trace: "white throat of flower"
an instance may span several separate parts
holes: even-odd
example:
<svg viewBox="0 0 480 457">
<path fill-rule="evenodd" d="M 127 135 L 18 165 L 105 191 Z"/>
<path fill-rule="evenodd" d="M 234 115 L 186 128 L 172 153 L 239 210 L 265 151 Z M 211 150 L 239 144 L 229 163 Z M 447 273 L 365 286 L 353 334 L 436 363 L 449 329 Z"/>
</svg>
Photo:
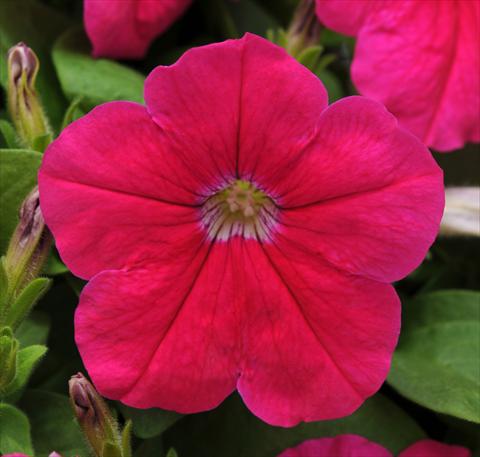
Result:
<svg viewBox="0 0 480 457">
<path fill-rule="evenodd" d="M 240 236 L 246 239 L 256 239 L 260 241 L 268 241 L 276 224 L 278 209 L 273 200 L 249 181 L 241 180 L 235 180 L 229 185 L 206 200 L 202 207 L 202 222 L 211 240 L 225 241 L 234 236 Z"/>
</svg>

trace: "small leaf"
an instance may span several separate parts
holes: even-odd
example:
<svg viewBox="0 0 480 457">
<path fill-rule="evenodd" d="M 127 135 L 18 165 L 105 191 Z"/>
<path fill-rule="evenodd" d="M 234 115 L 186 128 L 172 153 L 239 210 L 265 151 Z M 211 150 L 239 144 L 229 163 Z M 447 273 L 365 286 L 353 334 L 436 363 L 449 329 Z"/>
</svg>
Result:
<svg viewBox="0 0 480 457">
<path fill-rule="evenodd" d="M 138 437 L 144 439 L 151 438 L 162 433 L 166 430 L 183 416 L 178 413 L 155 408 L 147 409 L 137 409 L 118 403 L 117 406 L 125 417 L 133 422 L 133 433 Z"/>
<path fill-rule="evenodd" d="M 40 345 L 31 345 L 18 351 L 16 376 L 6 389 L 5 394 L 7 396 L 11 395 L 19 391 L 25 387 L 35 367 L 47 351 L 47 347 Z"/>
<path fill-rule="evenodd" d="M 33 140 L 32 147 L 35 150 L 43 153 L 47 147 L 52 141 L 53 139 L 51 134 L 50 133 L 46 133 L 37 137 Z"/>
<path fill-rule="evenodd" d="M 95 59 L 91 57 L 91 49 L 89 41 L 81 29 L 75 28 L 67 31 L 55 43 L 53 51 L 53 60 L 63 89 L 68 98 L 72 100 L 82 97 L 80 104 L 83 109 L 88 110 L 95 106 L 104 102 L 116 100 L 128 100 L 143 103 L 143 95 L 144 75 L 116 62 L 105 59 Z"/>
<path fill-rule="evenodd" d="M 117 444 L 108 441 L 103 444 L 103 449 L 101 455 L 101 457 L 122 457 L 122 453 L 121 450 Z"/>
<path fill-rule="evenodd" d="M 14 128 L 12 124 L 6 120 L 0 118 L 0 133 L 3 139 L 3 143 L 4 144 L 0 143 L 0 147 L 13 148 L 17 148 L 19 145 L 17 141 L 17 135 Z"/>
<path fill-rule="evenodd" d="M 37 301 L 46 293 L 52 282 L 52 280 L 47 278 L 37 278 L 32 281 L 26 286 L 15 300 L 8 313 L 6 319 L 7 325 L 10 325 L 14 329 L 16 329 L 29 313 Z"/>
<path fill-rule="evenodd" d="M 471 291 L 454 291 L 439 291 L 422 295 L 404 306 L 404 324 L 399 344 L 394 356 L 388 382 L 405 397 L 435 411 L 471 421 L 480 423 L 480 293 Z"/>
<path fill-rule="evenodd" d="M 18 213 L 21 203 L 27 195 L 37 183 L 37 174 L 42 158 L 42 154 L 36 151 L 20 149 L 0 149 L 0 218 L 1 222 L 0 227 L 0 252 L 5 252 L 10 238 L 18 222 Z"/>
<path fill-rule="evenodd" d="M 68 125 L 75 120 L 79 118 L 85 114 L 81 109 L 80 105 L 83 99 L 82 95 L 74 98 L 70 104 L 64 116 L 62 124 L 62 130 Z"/>
<path fill-rule="evenodd" d="M 166 457 L 178 457 L 178 455 L 174 448 L 170 448 L 166 455 Z"/>
<path fill-rule="evenodd" d="M 122 434 L 122 457 L 132 457 L 132 446 L 131 442 L 132 426 L 132 421 L 128 420 L 123 429 Z"/>
<path fill-rule="evenodd" d="M 30 425 L 27 417 L 22 411 L 11 405 L 3 403 L 0 403 L 0 453 L 4 455 L 12 453 L 24 453 L 28 455 L 33 455 L 33 451 L 30 433 Z"/>
<path fill-rule="evenodd" d="M 7 294 L 8 282 L 8 277 L 5 266 L 5 256 L 0 257 L 0 316 L 5 312 L 5 308 L 7 305 L 6 298 Z"/>
<path fill-rule="evenodd" d="M 320 45 L 315 46 L 311 46 L 303 50 L 300 54 L 297 59 L 300 63 L 312 71 L 316 69 L 318 63 L 321 55 L 323 51 L 323 47 Z"/>
</svg>

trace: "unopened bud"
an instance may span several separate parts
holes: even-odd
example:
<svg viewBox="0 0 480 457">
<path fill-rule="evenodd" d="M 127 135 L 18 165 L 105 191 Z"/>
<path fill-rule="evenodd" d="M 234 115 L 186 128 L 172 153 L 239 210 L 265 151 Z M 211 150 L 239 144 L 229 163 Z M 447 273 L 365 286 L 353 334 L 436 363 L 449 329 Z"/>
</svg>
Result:
<svg viewBox="0 0 480 457">
<path fill-rule="evenodd" d="M 480 236 L 480 187 L 447 187 L 445 194 L 445 209 L 441 224 L 440 232 L 442 235 L 459 236 Z"/>
<path fill-rule="evenodd" d="M 3 327 L 0 331 L 0 394 L 12 382 L 16 375 L 17 363 L 18 341 L 14 338 L 12 330 L 8 327 Z"/>
<path fill-rule="evenodd" d="M 287 44 L 286 49 L 289 54 L 296 58 L 309 47 L 318 45 L 321 29 L 321 25 L 316 16 L 315 11 L 315 0 L 301 0 L 295 12 L 291 23 L 287 32 Z"/>
<path fill-rule="evenodd" d="M 5 262 L 5 266 L 9 282 L 9 293 L 11 297 L 16 296 L 24 287 L 28 283 L 38 275 L 47 258 L 52 240 L 50 233 L 46 227 L 44 221 L 40 208 L 38 187 L 35 187 L 32 191 L 26 198 L 21 206 L 19 215 L 20 219 L 8 246 Z"/>
<path fill-rule="evenodd" d="M 60 454 L 54 451 L 55 452 L 50 453 L 49 456 L 50 457 L 63 457 Z"/>
<path fill-rule="evenodd" d="M 39 60 L 33 51 L 23 43 L 20 43 L 10 49 L 8 53 L 8 89 L 7 93 L 8 105 L 8 110 L 20 138 L 25 145 L 33 148 L 39 140 L 43 137 L 51 135 L 51 130 L 35 89 L 35 82 L 39 67 Z"/>
<path fill-rule="evenodd" d="M 118 453 L 119 457 L 122 455 L 121 446 L 121 439 L 117 423 L 113 418 L 106 404 L 90 382 L 80 373 L 71 377 L 69 384 L 69 392 L 72 405 L 78 421 L 92 449 L 97 457 L 103 457 L 108 448 L 108 454 L 113 454 L 113 448 L 118 448 Z"/>
</svg>

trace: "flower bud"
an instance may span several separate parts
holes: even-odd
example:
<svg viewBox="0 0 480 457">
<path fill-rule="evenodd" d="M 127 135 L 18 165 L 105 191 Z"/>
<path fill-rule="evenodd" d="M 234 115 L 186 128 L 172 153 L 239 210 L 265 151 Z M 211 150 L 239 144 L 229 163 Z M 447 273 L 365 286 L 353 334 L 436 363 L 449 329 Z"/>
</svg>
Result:
<svg viewBox="0 0 480 457">
<path fill-rule="evenodd" d="M 448 187 L 445 192 L 445 209 L 441 224 L 440 232 L 442 235 L 459 236 L 480 236 L 480 187 Z"/>
<path fill-rule="evenodd" d="M 72 405 L 78 421 L 92 449 L 97 457 L 104 457 L 104 454 L 114 455 L 118 450 L 118 456 L 122 457 L 121 444 L 121 439 L 117 423 L 113 418 L 105 402 L 96 391 L 92 384 L 80 373 L 71 377 L 69 384 L 69 392 Z"/>
<path fill-rule="evenodd" d="M 0 331 L 0 394 L 12 382 L 16 375 L 17 363 L 18 341 L 14 338 L 12 330 L 8 327 L 3 327 Z"/>
<path fill-rule="evenodd" d="M 33 148 L 41 138 L 47 136 L 51 135 L 51 130 L 35 89 L 35 82 L 39 67 L 39 60 L 33 51 L 23 43 L 19 43 L 10 49 L 8 53 L 8 85 L 7 96 L 8 110 L 20 138 L 25 145 Z"/>
<path fill-rule="evenodd" d="M 301 0 L 295 12 L 291 23 L 288 29 L 286 38 L 287 42 L 286 49 L 289 54 L 296 58 L 298 58 L 304 51 L 313 46 L 318 45 L 321 29 L 321 25 L 318 20 L 315 13 L 315 0 Z"/>
<path fill-rule="evenodd" d="M 13 298 L 32 280 L 38 275 L 43 265 L 47 258 L 52 240 L 50 233 L 46 227 L 44 221 L 40 208 L 38 187 L 35 187 L 32 191 L 26 198 L 21 206 L 19 215 L 20 219 L 11 239 L 7 251 L 5 262 L 5 267 L 8 279 L 9 296 Z"/>
</svg>

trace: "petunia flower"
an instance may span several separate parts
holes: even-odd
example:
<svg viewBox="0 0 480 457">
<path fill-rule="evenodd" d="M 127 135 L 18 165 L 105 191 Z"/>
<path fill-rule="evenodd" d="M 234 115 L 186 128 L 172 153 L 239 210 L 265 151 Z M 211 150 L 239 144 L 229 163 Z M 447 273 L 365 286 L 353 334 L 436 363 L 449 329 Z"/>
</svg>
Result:
<svg viewBox="0 0 480 457">
<path fill-rule="evenodd" d="M 98 57 L 123 58 L 141 58 L 145 55 L 152 40 L 165 31 L 186 9 L 190 4 L 192 0 L 84 0 L 84 21 L 86 32 L 93 45 L 93 56 Z"/>
<path fill-rule="evenodd" d="M 380 101 L 398 118 L 401 123 L 434 149 L 441 151 L 447 151 L 460 148 L 467 142 L 480 142 L 480 2 L 473 0 L 439 1 L 413 0 L 380 1 L 364 0 L 317 0 L 317 16 L 328 27 L 340 33 L 357 37 L 354 59 L 351 69 L 352 80 L 361 94 Z"/>
<path fill-rule="evenodd" d="M 41 207 L 64 261 L 77 276 L 91 280 L 83 290 L 75 317 L 76 341 L 88 373 L 102 395 L 139 408 L 157 407 L 188 413 L 214 408 L 236 388 L 252 412 L 271 424 L 288 426 L 304 421 L 335 418 L 349 414 L 379 389 L 387 374 L 400 327 L 400 302 L 391 283 L 405 276 L 420 263 L 438 231 L 444 203 L 442 173 L 427 149 L 378 103 L 361 97 L 349 97 L 327 107 L 327 94 L 320 80 L 281 49 L 256 35 L 247 34 L 243 38 L 189 50 L 174 66 L 155 68 L 145 82 L 146 107 L 131 102 L 112 102 L 100 106 L 66 128 L 46 152 L 39 176 Z"/>
<path fill-rule="evenodd" d="M 393 457 L 392 453 L 380 445 L 357 435 L 340 435 L 333 438 L 324 438 L 308 440 L 293 448 L 288 449 L 280 454 L 278 457 Z M 400 453 L 397 457 L 470 457 L 471 453 L 468 449 L 460 446 L 449 445 L 432 440 L 424 439 L 412 445 Z"/>
</svg>

